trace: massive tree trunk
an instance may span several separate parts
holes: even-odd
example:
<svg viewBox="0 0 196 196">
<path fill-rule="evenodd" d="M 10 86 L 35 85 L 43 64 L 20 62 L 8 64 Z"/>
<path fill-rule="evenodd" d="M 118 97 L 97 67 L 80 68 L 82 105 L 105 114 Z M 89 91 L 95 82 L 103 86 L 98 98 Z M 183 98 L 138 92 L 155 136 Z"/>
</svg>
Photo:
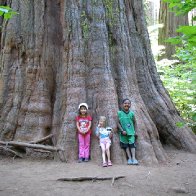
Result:
<svg viewBox="0 0 196 196">
<path fill-rule="evenodd" d="M 158 38 L 158 45 L 160 45 L 164 46 L 164 50 L 163 51 L 159 56 L 159 60 L 164 59 L 162 58 L 172 59 L 175 57 L 171 56 L 175 54 L 175 45 L 169 44 L 171 43 L 166 42 L 166 40 L 172 37 L 180 36 L 181 34 L 175 31 L 177 30 L 179 26 L 188 25 L 188 14 L 184 15 L 176 16 L 174 12 L 171 12 L 170 8 L 169 10 L 169 4 L 162 1 L 160 1 L 159 19 L 159 23 L 163 25 L 160 29 L 159 27 Z"/>
<path fill-rule="evenodd" d="M 115 0 L 111 1 L 89 0 L 84 1 L 74 0 L 54 0 L 46 1 L 42 0 L 26 1 L 12 1 L 11 7 L 21 14 L 10 20 L 4 27 L 4 34 L 1 39 L 3 44 L 1 51 L 1 61 L 3 80 L 2 103 L 0 129 L 1 139 L 27 142 L 39 139 L 51 133 L 55 135 L 52 144 L 65 150 L 59 154 L 61 160 L 65 159 L 70 162 L 77 160 L 77 146 L 75 117 L 77 113 L 77 107 L 80 102 L 87 102 L 90 107 L 90 112 L 93 117 L 93 130 L 96 124 L 99 115 L 106 115 L 110 126 L 114 128 L 115 133 L 113 138 L 112 153 L 112 158 L 115 163 L 125 163 L 125 153 L 120 149 L 117 131 L 117 113 L 122 99 L 129 97 L 132 102 L 132 108 L 135 112 L 138 127 L 137 156 L 140 161 L 151 164 L 167 160 L 162 144 L 169 144 L 194 152 L 196 148 L 195 136 L 187 126 L 180 128 L 176 126 L 176 122 L 182 121 L 161 82 L 157 73 L 150 47 L 149 38 L 143 13 L 142 0 Z M 99 162 L 101 158 L 98 142 L 93 133 L 92 137 L 91 156 L 92 161 Z"/>
</svg>

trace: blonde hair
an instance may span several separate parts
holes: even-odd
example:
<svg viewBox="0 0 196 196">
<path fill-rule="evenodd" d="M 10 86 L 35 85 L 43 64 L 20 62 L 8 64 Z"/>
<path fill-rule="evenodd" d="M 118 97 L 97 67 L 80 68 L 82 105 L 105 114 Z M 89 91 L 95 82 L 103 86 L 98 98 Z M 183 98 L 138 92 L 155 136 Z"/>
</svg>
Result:
<svg viewBox="0 0 196 196">
<path fill-rule="evenodd" d="M 106 117 L 104 116 L 100 116 L 99 119 L 99 121 L 103 121 L 106 122 Z"/>
<path fill-rule="evenodd" d="M 104 116 L 100 116 L 99 118 L 99 122 L 103 122 L 104 123 L 104 127 L 106 127 L 106 117 Z"/>
</svg>

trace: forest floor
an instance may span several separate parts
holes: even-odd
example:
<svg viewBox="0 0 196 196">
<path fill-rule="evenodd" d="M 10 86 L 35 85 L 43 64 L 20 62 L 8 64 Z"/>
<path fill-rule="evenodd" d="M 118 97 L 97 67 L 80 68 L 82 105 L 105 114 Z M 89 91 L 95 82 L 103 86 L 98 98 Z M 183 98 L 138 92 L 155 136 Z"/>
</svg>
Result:
<svg viewBox="0 0 196 196">
<path fill-rule="evenodd" d="M 78 196 L 111 196 L 160 196 L 187 195 L 196 196 L 196 155 L 182 151 L 167 149 L 167 153 L 169 158 L 168 163 L 164 165 L 152 166 L 147 166 L 141 165 L 137 166 L 125 165 L 114 165 L 111 167 L 104 168 L 92 162 L 84 163 L 75 163 L 71 164 L 47 160 L 15 159 L 0 156 L 0 196 L 58 196 L 71 196 L 69 195 Z M 57 181 L 57 179 L 66 177 L 74 178 L 79 177 L 111 177 L 112 179 L 103 181 L 99 180 L 93 181 L 69 182 L 63 181 Z M 117 179 L 112 178 L 119 176 L 125 176 L 125 178 Z"/>
</svg>

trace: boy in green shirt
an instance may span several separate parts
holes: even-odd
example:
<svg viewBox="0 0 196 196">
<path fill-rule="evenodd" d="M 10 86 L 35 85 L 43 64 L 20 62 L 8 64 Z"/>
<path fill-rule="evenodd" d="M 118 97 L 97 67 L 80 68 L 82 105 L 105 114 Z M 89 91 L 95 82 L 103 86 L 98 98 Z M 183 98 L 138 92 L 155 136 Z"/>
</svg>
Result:
<svg viewBox="0 0 196 196">
<path fill-rule="evenodd" d="M 120 146 L 125 150 L 128 157 L 128 164 L 131 165 L 137 165 L 138 163 L 138 162 L 135 157 L 135 121 L 134 112 L 130 110 L 131 105 L 131 101 L 128 99 L 124 99 L 122 103 L 122 110 L 120 111 L 118 111 L 118 125 L 120 140 Z M 131 149 L 131 153 L 130 151 Z"/>
</svg>

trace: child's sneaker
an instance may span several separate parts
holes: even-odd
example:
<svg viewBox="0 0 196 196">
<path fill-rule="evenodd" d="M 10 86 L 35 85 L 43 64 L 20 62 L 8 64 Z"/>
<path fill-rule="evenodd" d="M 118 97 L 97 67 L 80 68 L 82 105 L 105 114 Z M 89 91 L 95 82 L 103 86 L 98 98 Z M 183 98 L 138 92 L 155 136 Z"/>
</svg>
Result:
<svg viewBox="0 0 196 196">
<path fill-rule="evenodd" d="M 88 162 L 89 160 L 90 159 L 86 158 L 85 157 L 84 162 Z"/>
<path fill-rule="evenodd" d="M 112 162 L 110 161 L 108 161 L 108 166 L 112 166 Z"/>
<path fill-rule="evenodd" d="M 79 158 L 78 161 L 78 163 L 81 163 L 83 160 L 83 158 Z"/>
<path fill-rule="evenodd" d="M 133 166 L 134 165 L 138 165 L 138 161 L 135 159 L 133 160 L 132 161 Z"/>
<path fill-rule="evenodd" d="M 128 159 L 128 160 L 127 164 L 130 165 L 132 165 L 133 164 L 132 159 Z"/>
<path fill-rule="evenodd" d="M 107 167 L 107 163 L 105 161 L 102 166 L 105 167 Z"/>
</svg>

